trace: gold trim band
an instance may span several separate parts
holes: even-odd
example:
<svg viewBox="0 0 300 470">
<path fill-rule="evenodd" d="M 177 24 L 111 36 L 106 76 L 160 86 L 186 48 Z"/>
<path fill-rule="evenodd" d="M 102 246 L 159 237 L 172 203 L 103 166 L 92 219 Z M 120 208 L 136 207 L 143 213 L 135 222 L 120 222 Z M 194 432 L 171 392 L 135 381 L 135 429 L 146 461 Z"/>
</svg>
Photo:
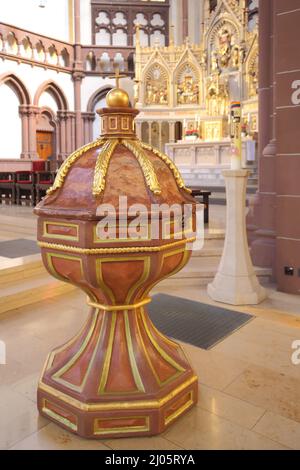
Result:
<svg viewBox="0 0 300 470">
<path fill-rule="evenodd" d="M 141 252 L 160 252 L 181 245 L 194 242 L 196 239 L 196 237 L 192 237 L 190 238 L 183 239 L 175 242 L 159 246 L 146 246 L 130 247 L 108 248 L 82 248 L 69 245 L 65 245 L 53 243 L 38 241 L 38 246 L 42 248 L 46 248 L 51 249 L 62 251 L 67 251 L 80 254 L 85 254 L 89 255 L 100 254 L 136 253 Z"/>
<path fill-rule="evenodd" d="M 198 378 L 194 375 L 186 381 L 177 387 L 167 395 L 161 399 L 133 401 L 129 401 L 104 403 L 84 403 L 62 392 L 57 390 L 50 386 L 40 381 L 38 386 L 39 392 L 44 392 L 55 398 L 64 402 L 73 407 L 87 412 L 100 411 L 138 409 L 159 408 L 161 407 L 174 398 L 188 387 L 197 382 Z"/>
<path fill-rule="evenodd" d="M 132 310 L 141 307 L 151 302 L 152 298 L 147 298 L 143 300 L 134 304 L 122 305 L 106 305 L 93 302 L 88 299 L 87 304 L 92 307 L 102 310 L 109 311 L 110 311 Z"/>
</svg>

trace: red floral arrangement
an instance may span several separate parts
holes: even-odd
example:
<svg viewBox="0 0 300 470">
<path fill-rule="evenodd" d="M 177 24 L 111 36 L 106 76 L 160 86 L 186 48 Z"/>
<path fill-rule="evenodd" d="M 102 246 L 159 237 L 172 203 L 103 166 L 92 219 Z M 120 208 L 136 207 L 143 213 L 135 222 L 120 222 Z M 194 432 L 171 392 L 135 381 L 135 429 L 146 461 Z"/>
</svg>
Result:
<svg viewBox="0 0 300 470">
<path fill-rule="evenodd" d="M 197 129 L 188 129 L 190 130 L 186 130 L 185 135 L 188 136 L 192 136 L 199 137 L 199 133 Z"/>
</svg>

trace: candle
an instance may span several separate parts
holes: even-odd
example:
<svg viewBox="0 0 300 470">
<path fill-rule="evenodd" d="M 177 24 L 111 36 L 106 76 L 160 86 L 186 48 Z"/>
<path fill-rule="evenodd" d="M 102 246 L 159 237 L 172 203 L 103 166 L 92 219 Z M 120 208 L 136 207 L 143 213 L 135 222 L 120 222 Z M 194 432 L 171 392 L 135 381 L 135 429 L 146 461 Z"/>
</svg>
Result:
<svg viewBox="0 0 300 470">
<path fill-rule="evenodd" d="M 230 125 L 231 131 L 231 170 L 237 170 L 241 169 L 241 152 L 242 148 L 241 131 L 241 106 L 240 102 L 232 102 L 231 105 L 231 127 Z"/>
</svg>

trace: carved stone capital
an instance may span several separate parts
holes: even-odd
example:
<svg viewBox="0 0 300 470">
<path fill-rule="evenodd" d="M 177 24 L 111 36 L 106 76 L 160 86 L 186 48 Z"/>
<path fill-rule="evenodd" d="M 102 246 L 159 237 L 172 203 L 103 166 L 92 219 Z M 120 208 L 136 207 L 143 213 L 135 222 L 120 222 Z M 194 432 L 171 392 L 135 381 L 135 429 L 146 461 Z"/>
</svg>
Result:
<svg viewBox="0 0 300 470">
<path fill-rule="evenodd" d="M 28 115 L 32 117 L 32 116 L 34 117 L 39 114 L 40 114 L 40 108 L 36 106 L 30 106 L 32 105 L 28 106 Z"/>
<path fill-rule="evenodd" d="M 66 120 L 67 118 L 67 114 L 66 112 L 62 110 L 58 110 L 57 112 L 57 116 L 60 121 L 62 120 Z"/>
<path fill-rule="evenodd" d="M 85 76 L 85 75 L 84 71 L 78 70 L 76 72 L 75 70 L 72 74 L 73 81 L 77 81 L 81 82 L 82 80 Z"/>
</svg>

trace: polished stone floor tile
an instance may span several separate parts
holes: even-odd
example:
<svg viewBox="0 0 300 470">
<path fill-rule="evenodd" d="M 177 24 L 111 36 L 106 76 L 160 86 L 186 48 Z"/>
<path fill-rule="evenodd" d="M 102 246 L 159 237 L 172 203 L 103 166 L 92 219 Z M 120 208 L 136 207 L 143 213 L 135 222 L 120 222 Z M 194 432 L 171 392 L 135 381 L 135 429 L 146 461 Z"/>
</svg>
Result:
<svg viewBox="0 0 300 470">
<path fill-rule="evenodd" d="M 272 345 L 271 342 L 274 334 L 270 332 L 270 338 L 266 337 L 265 341 L 258 342 L 254 339 L 255 333 L 253 333 L 253 337 L 251 341 L 245 334 L 233 335 L 215 347 L 214 351 L 232 358 L 238 357 L 239 359 L 252 364 L 272 370 L 276 371 L 280 374 L 297 378 L 300 378 L 300 368 L 292 364 L 291 359 L 293 351 L 292 344 L 293 340 L 289 336 L 285 336 L 286 340 L 281 341 L 282 347 Z M 280 341 L 276 338 L 277 343 Z"/>
<path fill-rule="evenodd" d="M 138 438 L 128 438 L 108 440 L 104 441 L 104 444 L 114 450 L 154 450 L 152 451 L 161 450 L 178 450 L 182 449 L 182 447 L 168 440 L 163 437 L 157 436 L 145 438 L 142 437 Z"/>
<path fill-rule="evenodd" d="M 215 389 L 223 390 L 227 386 L 247 368 L 248 364 L 247 362 L 227 356 L 213 350 L 204 350 L 188 344 L 182 344 L 184 350 L 198 376 L 200 384 L 204 384 Z"/>
<path fill-rule="evenodd" d="M 237 425 L 227 420 L 201 409 L 198 407 L 190 411 L 186 416 L 172 426 L 164 435 L 165 438 L 187 449 L 214 450 L 241 450 L 250 449 L 265 450 L 286 449 L 286 447 L 254 432 Z"/>
<path fill-rule="evenodd" d="M 254 429 L 256 432 L 261 434 L 273 440 L 289 447 L 295 450 L 300 450 L 300 423 L 296 423 L 296 422 L 279 415 L 275 414 L 271 412 L 267 412 L 259 421 L 256 425 Z"/>
<path fill-rule="evenodd" d="M 295 421 L 300 422 L 300 371 L 299 374 L 299 379 L 266 368 L 253 365 L 242 372 L 240 376 L 233 381 L 224 391 L 232 396 L 256 405 Z"/>
<path fill-rule="evenodd" d="M 251 429 L 262 416 L 265 412 L 264 408 L 259 407 L 241 400 L 235 398 L 223 392 L 213 389 L 202 384 L 199 387 L 199 397 L 198 406 L 202 409 L 206 410 L 216 415 L 226 419 L 245 428 Z"/>
<path fill-rule="evenodd" d="M 12 446 L 10 450 L 109 450 L 109 448 L 100 441 L 83 439 L 57 426 L 53 422 L 44 427 L 39 431 L 32 434 L 25 439 Z"/>
<path fill-rule="evenodd" d="M 39 373 L 33 374 L 26 376 L 26 378 L 20 380 L 12 384 L 11 387 L 12 390 L 20 394 L 34 403 L 38 402 L 37 401 L 37 387 L 40 375 L 40 371 Z"/>
<path fill-rule="evenodd" d="M 48 424 L 47 420 L 39 416 L 38 411 L 35 404 L 15 391 L 14 391 L 9 387 L 0 387 L 0 395 L 1 399 L 0 404 L 0 449 L 6 449 L 12 446 L 19 441 L 24 439 Z"/>
</svg>

